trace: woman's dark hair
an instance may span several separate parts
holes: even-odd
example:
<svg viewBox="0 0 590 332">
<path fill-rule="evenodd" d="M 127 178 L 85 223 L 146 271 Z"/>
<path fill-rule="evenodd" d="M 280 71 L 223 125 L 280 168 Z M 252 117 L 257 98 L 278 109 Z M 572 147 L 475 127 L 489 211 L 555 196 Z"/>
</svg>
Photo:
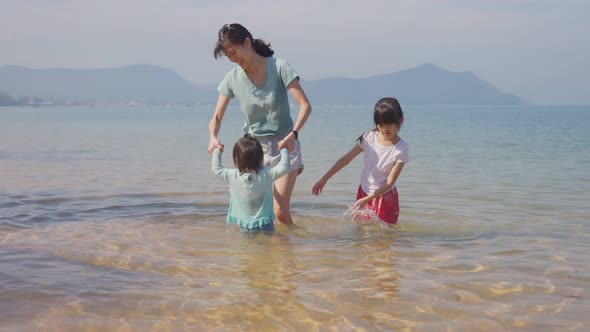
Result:
<svg viewBox="0 0 590 332">
<path fill-rule="evenodd" d="M 258 55 L 265 57 L 269 57 L 273 56 L 274 52 L 271 47 L 270 43 L 266 44 L 262 39 L 254 39 L 251 33 L 243 26 L 237 23 L 230 24 L 226 24 L 218 31 L 218 39 L 214 49 L 214 56 L 216 59 L 224 55 L 223 50 L 226 44 L 243 45 L 246 39 L 249 38 L 252 43 L 252 47 Z"/>
<path fill-rule="evenodd" d="M 386 124 L 394 124 L 400 129 L 403 117 L 403 112 L 401 106 L 396 98 L 386 97 L 379 100 L 376 104 L 374 108 L 374 122 L 376 126 Z M 362 142 L 365 133 L 363 133 L 358 139 L 359 142 Z M 376 128 L 372 130 L 378 130 Z"/>
<path fill-rule="evenodd" d="M 260 142 L 253 136 L 249 134 L 246 134 L 236 142 L 233 149 L 233 157 L 236 167 L 241 171 L 254 171 L 257 173 L 263 166 L 264 153 Z"/>
</svg>

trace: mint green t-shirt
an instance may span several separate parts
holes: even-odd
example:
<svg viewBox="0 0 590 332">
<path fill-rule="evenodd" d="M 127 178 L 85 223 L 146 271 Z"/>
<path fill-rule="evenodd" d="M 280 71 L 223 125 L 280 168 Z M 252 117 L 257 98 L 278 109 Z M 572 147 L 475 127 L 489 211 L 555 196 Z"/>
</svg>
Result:
<svg viewBox="0 0 590 332">
<path fill-rule="evenodd" d="M 284 148 L 280 151 L 281 157 L 279 164 L 273 167 L 264 167 L 256 173 L 244 173 L 237 169 L 227 169 L 222 166 L 221 157 L 221 152 L 216 148 L 213 153 L 212 160 L 212 170 L 216 175 L 229 184 L 230 192 L 230 200 L 227 218 L 227 222 L 235 224 L 247 229 L 260 228 L 265 225 L 273 223 L 275 216 L 273 210 L 273 182 L 284 175 L 289 172 L 290 159 L 288 150 Z"/>
<path fill-rule="evenodd" d="M 287 86 L 295 79 L 299 78 L 296 72 L 285 60 L 268 57 L 265 81 L 262 86 L 255 86 L 240 66 L 228 72 L 217 88 L 220 93 L 229 98 L 237 98 L 241 109 L 246 117 L 246 123 L 249 133 L 255 136 L 266 136 L 279 135 L 291 131 L 293 127 L 293 121 L 290 114 Z"/>
</svg>

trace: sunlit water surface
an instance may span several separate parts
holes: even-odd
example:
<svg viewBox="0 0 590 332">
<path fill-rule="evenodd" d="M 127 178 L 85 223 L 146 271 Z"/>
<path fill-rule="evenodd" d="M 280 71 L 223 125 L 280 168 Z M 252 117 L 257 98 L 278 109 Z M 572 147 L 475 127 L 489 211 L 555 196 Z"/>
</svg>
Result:
<svg viewBox="0 0 590 332">
<path fill-rule="evenodd" d="M 329 182 L 320 198 L 311 195 L 311 186 L 336 159 L 354 144 L 355 137 L 371 127 L 371 106 L 317 107 L 300 136 L 306 169 L 297 182 L 291 206 L 298 228 L 290 230 L 280 226 L 274 235 L 245 236 L 225 221 L 229 189 L 212 175 L 206 149 L 211 108 L 134 108 L 126 109 L 74 108 L 0 108 L 0 331 L 234 331 L 238 330 L 365 331 L 586 331 L 590 329 L 590 238 L 590 171 L 590 109 L 581 107 L 460 108 L 444 107 L 405 107 L 406 119 L 401 135 L 410 145 L 412 162 L 406 165 L 398 183 L 401 209 L 399 226 L 357 225 L 343 215 L 355 198 L 362 161 L 356 160 Z M 233 106 L 223 122 L 221 138 L 228 148 L 240 136 L 242 116 Z M 231 167 L 229 155 L 224 155 L 225 164 Z"/>
</svg>

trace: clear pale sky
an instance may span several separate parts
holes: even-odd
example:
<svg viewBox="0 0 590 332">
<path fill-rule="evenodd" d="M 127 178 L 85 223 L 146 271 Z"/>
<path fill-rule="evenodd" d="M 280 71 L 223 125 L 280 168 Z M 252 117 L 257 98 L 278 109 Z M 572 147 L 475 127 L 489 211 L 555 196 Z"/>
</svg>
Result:
<svg viewBox="0 0 590 332">
<path fill-rule="evenodd" d="M 149 0 L 141 1 L 109 0 L 0 0 L 0 65 L 13 64 L 36 68 L 62 67 L 73 68 L 119 67 L 131 64 L 152 64 L 171 68 L 194 84 L 217 84 L 232 65 L 226 59 L 214 61 L 212 53 L 218 29 L 225 23 L 239 22 L 245 25 L 254 35 L 272 43 L 277 57 L 286 58 L 305 80 L 331 77 L 364 77 L 407 69 L 423 63 L 432 63 L 449 70 L 458 71 L 471 70 L 504 92 L 512 92 L 529 101 L 540 104 L 590 104 L 590 0 L 385 0 L 381 1 L 311 0 L 284 1 L 280 0 L 235 1 L 219 0 Z"/>
</svg>

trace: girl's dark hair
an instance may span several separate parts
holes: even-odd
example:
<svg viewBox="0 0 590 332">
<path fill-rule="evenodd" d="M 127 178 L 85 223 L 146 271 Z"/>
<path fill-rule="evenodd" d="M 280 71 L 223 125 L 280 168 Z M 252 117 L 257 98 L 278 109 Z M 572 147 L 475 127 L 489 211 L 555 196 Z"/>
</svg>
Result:
<svg viewBox="0 0 590 332">
<path fill-rule="evenodd" d="M 399 128 L 401 124 L 403 116 L 403 112 L 397 98 L 386 97 L 379 100 L 376 104 L 374 108 L 374 121 L 375 125 L 391 124 L 395 124 Z"/>
<path fill-rule="evenodd" d="M 249 38 L 252 43 L 252 47 L 258 55 L 265 57 L 269 57 L 273 56 L 274 52 L 271 47 L 270 43 L 266 44 L 262 39 L 254 39 L 251 33 L 243 26 L 237 23 L 230 24 L 224 24 L 218 33 L 218 38 L 213 54 L 216 59 L 224 55 L 223 50 L 226 44 L 243 45 L 246 39 Z"/>
<path fill-rule="evenodd" d="M 260 142 L 253 136 L 249 134 L 246 134 L 236 142 L 233 149 L 233 155 L 234 163 L 239 170 L 243 172 L 246 171 L 254 171 L 257 173 L 263 166 L 264 153 Z"/>
<path fill-rule="evenodd" d="M 394 124 L 400 129 L 403 117 L 403 112 L 401 106 L 396 98 L 386 97 L 379 100 L 376 104 L 374 108 L 374 122 L 376 126 L 386 124 Z M 357 140 L 360 142 L 362 142 L 365 132 Z M 372 130 L 378 130 L 376 128 Z"/>
</svg>

